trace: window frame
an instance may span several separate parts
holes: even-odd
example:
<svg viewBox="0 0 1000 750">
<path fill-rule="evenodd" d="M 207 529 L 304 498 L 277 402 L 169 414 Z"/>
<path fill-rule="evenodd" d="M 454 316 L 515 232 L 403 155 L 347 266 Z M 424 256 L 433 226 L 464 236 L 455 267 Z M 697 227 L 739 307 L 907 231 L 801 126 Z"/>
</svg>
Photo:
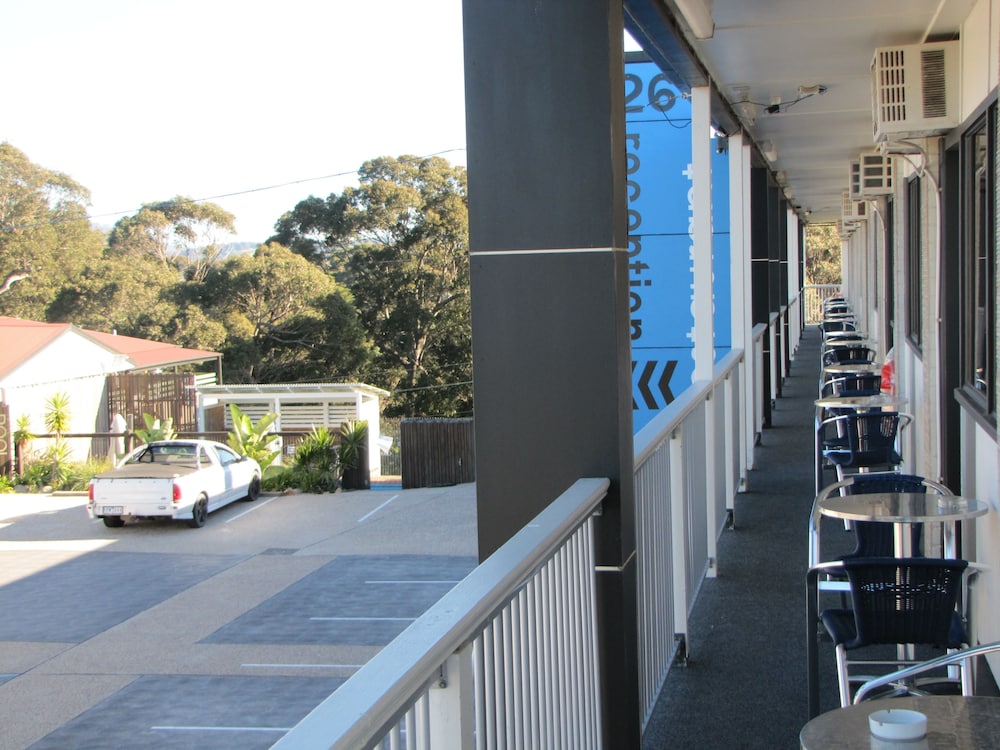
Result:
<svg viewBox="0 0 1000 750">
<path fill-rule="evenodd" d="M 916 173 L 908 179 L 904 187 L 905 199 L 904 252 L 907 296 L 906 305 L 906 337 L 918 352 L 922 353 L 922 282 L 923 278 L 922 267 L 922 210 L 923 206 L 922 189 L 922 181 Z"/>
<path fill-rule="evenodd" d="M 959 144 L 960 178 L 961 318 L 961 349 L 960 388 L 964 403 L 996 424 L 996 282 L 997 260 L 996 190 L 997 105 L 995 101 L 962 132 Z M 981 153 L 983 161 L 976 161 Z"/>
</svg>

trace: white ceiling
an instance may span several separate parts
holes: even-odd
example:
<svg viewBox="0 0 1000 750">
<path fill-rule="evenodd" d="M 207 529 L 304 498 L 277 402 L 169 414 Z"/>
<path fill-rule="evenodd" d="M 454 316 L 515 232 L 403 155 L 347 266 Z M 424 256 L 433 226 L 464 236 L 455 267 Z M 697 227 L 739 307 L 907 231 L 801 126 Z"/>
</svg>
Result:
<svg viewBox="0 0 1000 750">
<path fill-rule="evenodd" d="M 878 47 L 957 38 L 959 28 L 975 0 L 676 0 L 666 0 L 674 8 L 685 38 L 725 99 L 738 103 L 745 93 L 756 117 L 752 125 L 744 121 L 756 143 L 772 142 L 778 157 L 770 163 L 776 173 L 784 172 L 791 199 L 813 223 L 839 221 L 841 214 L 841 193 L 848 185 L 849 163 L 863 151 L 873 151 L 870 73 L 871 56 Z M 695 39 L 677 6 L 694 6 L 710 13 L 715 29 L 710 39 Z M 799 87 L 825 86 L 825 93 L 799 98 Z M 764 108 L 780 101 L 779 113 L 767 113 Z M 661 0 L 643 0 L 652 7 Z"/>
</svg>

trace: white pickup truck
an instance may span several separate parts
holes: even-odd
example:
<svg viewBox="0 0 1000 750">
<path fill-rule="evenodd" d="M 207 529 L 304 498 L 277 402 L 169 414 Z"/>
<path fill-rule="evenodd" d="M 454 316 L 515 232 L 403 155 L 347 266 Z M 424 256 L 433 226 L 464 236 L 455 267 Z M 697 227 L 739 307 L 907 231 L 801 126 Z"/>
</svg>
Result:
<svg viewBox="0 0 1000 750">
<path fill-rule="evenodd" d="M 163 440 L 144 444 L 127 455 L 116 468 L 95 476 L 89 484 L 88 513 L 92 519 L 101 518 L 106 526 L 114 528 L 123 526 L 126 518 L 147 518 L 162 517 L 187 520 L 189 525 L 196 528 L 205 525 L 207 513 L 242 498 L 253 500 L 259 496 L 261 485 L 261 468 L 255 460 L 240 455 L 224 444 L 208 440 Z"/>
</svg>

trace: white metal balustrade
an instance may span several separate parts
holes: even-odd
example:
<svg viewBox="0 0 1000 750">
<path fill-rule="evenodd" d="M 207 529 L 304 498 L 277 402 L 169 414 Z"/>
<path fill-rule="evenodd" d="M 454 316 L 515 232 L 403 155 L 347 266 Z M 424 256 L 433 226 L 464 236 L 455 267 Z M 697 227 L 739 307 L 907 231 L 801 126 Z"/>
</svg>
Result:
<svg viewBox="0 0 1000 750">
<path fill-rule="evenodd" d="M 424 748 L 564 748 L 572 750 L 601 747 L 597 642 L 593 513 L 598 512 L 610 482 L 605 479 L 581 479 L 451 590 L 272 747 L 280 750 L 390 748 L 417 750 Z"/>
<path fill-rule="evenodd" d="M 384 649 L 275 745 L 276 750 L 387 748 L 574 748 L 601 748 L 600 679 L 598 657 L 593 518 L 610 484 L 604 479 L 580 479 Z M 735 515 L 735 494 L 745 487 L 757 436 L 763 425 L 763 401 L 774 394 L 762 388 L 765 356 L 770 358 L 771 373 L 782 368 L 773 342 L 783 340 L 782 331 L 796 332 L 783 346 L 793 350 L 798 337 L 800 309 L 797 301 L 753 330 L 749 360 L 742 349 L 734 349 L 715 365 L 712 381 L 695 382 L 634 438 L 636 511 L 639 692 L 645 726 L 674 659 L 690 650 L 698 635 L 689 633 L 687 618 L 705 576 L 716 574 L 718 536 Z"/>
</svg>

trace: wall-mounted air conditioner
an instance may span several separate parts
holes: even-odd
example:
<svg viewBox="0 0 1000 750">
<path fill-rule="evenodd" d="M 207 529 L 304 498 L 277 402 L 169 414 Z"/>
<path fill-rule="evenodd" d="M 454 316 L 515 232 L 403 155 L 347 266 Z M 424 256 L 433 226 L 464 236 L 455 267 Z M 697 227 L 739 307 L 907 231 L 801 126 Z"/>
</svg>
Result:
<svg viewBox="0 0 1000 750">
<path fill-rule="evenodd" d="M 867 219 L 867 206 L 865 201 L 856 201 L 851 199 L 849 190 L 844 190 L 842 194 L 842 221 L 845 226 L 859 222 Z"/>
<path fill-rule="evenodd" d="M 851 201 L 857 201 L 862 199 L 861 191 L 861 172 L 859 160 L 852 160 L 849 164 L 848 192 Z"/>
<path fill-rule="evenodd" d="M 874 142 L 898 139 L 939 135 L 958 125 L 959 110 L 960 54 L 958 41 L 943 42 L 880 48 L 876 49 L 871 66 Z"/>
<path fill-rule="evenodd" d="M 871 198 L 883 195 L 891 195 L 894 190 L 893 159 L 891 155 L 874 152 L 860 154 L 858 165 L 858 199 Z"/>
</svg>

